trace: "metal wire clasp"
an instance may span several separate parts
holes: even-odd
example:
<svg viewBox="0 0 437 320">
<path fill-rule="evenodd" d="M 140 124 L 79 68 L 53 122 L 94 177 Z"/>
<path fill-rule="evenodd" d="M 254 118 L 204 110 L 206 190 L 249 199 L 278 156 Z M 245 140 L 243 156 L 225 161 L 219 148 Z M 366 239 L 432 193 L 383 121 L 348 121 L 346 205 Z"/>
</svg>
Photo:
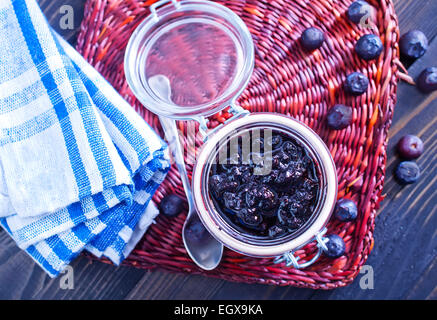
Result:
<svg viewBox="0 0 437 320">
<path fill-rule="evenodd" d="M 180 3 L 176 0 L 161 0 L 153 4 L 149 7 L 151 14 L 155 20 L 159 20 L 159 18 L 157 14 L 157 8 L 170 2 L 178 9 L 180 7 Z"/>
<path fill-rule="evenodd" d="M 292 266 L 297 269 L 302 269 L 307 267 L 313 264 L 319 258 L 323 251 L 327 250 L 326 243 L 328 239 L 322 236 L 327 233 L 327 229 L 325 228 L 315 235 L 312 241 L 317 241 L 318 250 L 315 256 L 310 260 L 306 262 L 299 264 L 298 260 L 301 258 L 295 257 L 294 254 L 295 251 L 291 251 L 287 252 L 282 255 L 275 258 L 273 262 L 277 264 L 284 262 L 287 267 Z"/>
</svg>

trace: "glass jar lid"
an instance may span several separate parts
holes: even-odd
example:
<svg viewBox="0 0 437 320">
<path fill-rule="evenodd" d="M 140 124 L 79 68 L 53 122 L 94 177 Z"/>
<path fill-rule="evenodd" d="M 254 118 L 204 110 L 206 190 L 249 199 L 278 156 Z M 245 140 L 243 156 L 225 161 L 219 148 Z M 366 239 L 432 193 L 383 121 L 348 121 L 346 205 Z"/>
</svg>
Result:
<svg viewBox="0 0 437 320">
<path fill-rule="evenodd" d="M 201 116 L 209 116 L 231 105 L 246 87 L 252 73 L 254 64 L 254 45 L 249 31 L 243 21 L 233 12 L 224 6 L 210 1 L 190 0 L 174 1 L 164 0 L 156 3 L 150 7 L 151 13 L 136 29 L 129 40 L 126 50 L 124 64 L 127 81 L 134 94 L 145 107 L 156 114 L 176 119 L 195 119 Z"/>
</svg>

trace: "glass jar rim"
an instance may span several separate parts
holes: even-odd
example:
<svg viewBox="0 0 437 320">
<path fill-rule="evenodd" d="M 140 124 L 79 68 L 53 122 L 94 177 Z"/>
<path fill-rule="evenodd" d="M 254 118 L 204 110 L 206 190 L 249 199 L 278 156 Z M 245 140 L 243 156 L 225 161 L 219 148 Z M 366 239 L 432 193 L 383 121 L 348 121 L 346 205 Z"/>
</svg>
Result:
<svg viewBox="0 0 437 320">
<path fill-rule="evenodd" d="M 315 235 L 321 231 L 327 223 L 335 206 L 337 195 L 337 176 L 334 162 L 328 149 L 325 144 L 317 134 L 304 124 L 285 115 L 269 113 L 253 113 L 229 123 L 214 134 L 202 147 L 193 171 L 192 182 L 193 200 L 200 218 L 202 222 L 211 234 L 228 248 L 246 255 L 257 257 L 271 257 L 278 256 L 284 253 L 298 249 L 314 239 Z M 265 128 L 266 126 L 281 129 L 285 132 L 304 141 L 306 145 L 310 147 L 317 157 L 317 161 L 321 167 L 322 178 L 325 182 L 325 186 L 321 190 L 322 194 L 318 208 L 307 223 L 291 237 L 285 237 L 272 241 L 260 240 L 249 243 L 245 237 L 237 237 L 232 229 L 224 221 L 213 205 L 209 194 L 207 182 L 209 171 L 208 163 L 215 154 L 214 150 L 233 133 L 245 127 L 256 128 Z"/>
<path fill-rule="evenodd" d="M 220 4 L 208 1 L 196 0 L 184 0 L 176 2 L 176 6 L 166 4 L 154 10 L 154 14 L 148 15 L 133 32 L 128 42 L 125 53 L 124 60 L 124 69 L 127 82 L 132 91 L 139 101 L 148 109 L 158 115 L 176 119 L 196 119 L 202 116 L 209 116 L 222 110 L 232 104 L 241 94 L 246 87 L 250 79 L 254 66 L 254 46 L 251 34 L 245 24 L 238 15 L 228 8 Z M 242 60 L 242 66 L 229 86 L 221 95 L 206 103 L 194 106 L 179 106 L 161 98 L 151 89 L 147 83 L 145 84 L 138 69 L 140 56 L 138 53 L 145 48 L 144 42 L 153 41 L 153 37 L 150 33 L 152 29 L 171 23 L 171 15 L 180 12 L 200 12 L 204 15 L 208 15 L 218 17 L 229 24 L 238 38 L 239 43 L 244 51 L 244 56 Z"/>
</svg>

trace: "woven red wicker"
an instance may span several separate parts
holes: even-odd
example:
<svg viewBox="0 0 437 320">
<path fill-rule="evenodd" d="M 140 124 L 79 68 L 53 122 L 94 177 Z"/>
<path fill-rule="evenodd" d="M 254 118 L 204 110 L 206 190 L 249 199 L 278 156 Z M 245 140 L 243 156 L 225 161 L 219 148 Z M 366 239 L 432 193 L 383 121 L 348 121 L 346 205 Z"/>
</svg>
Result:
<svg viewBox="0 0 437 320">
<path fill-rule="evenodd" d="M 329 232 L 338 233 L 345 241 L 348 250 L 345 255 L 335 260 L 323 258 L 309 268 L 301 270 L 273 264 L 272 259 L 262 259 L 252 258 L 227 250 L 219 267 L 213 271 L 205 272 L 196 267 L 187 254 L 182 243 L 181 232 L 185 214 L 172 219 L 160 216 L 124 264 L 147 269 L 159 268 L 177 272 L 196 273 L 238 282 L 257 283 L 327 289 L 343 286 L 351 282 L 358 273 L 372 249 L 375 213 L 380 203 L 385 171 L 387 136 L 395 104 L 397 81 L 399 76 L 398 41 L 399 34 L 397 20 L 392 2 L 388 0 L 368 0 L 377 10 L 374 25 L 368 28 L 350 23 L 345 14 L 352 0 L 299 0 L 247 1 L 229 0 L 219 1 L 234 11 L 244 20 L 252 34 L 256 47 L 256 66 L 249 85 L 239 99 L 239 104 L 252 111 L 279 112 L 298 119 L 313 128 L 324 140 L 329 147 L 337 166 L 339 181 L 339 197 L 345 196 L 354 199 L 359 204 L 359 216 L 355 222 L 342 223 L 332 218 L 328 226 Z M 89 0 L 85 7 L 85 14 L 78 40 L 77 47 L 84 57 L 102 73 L 152 126 L 161 132 L 157 117 L 145 109 L 133 96 L 126 83 L 123 70 L 123 59 L 125 47 L 132 32 L 149 12 L 148 8 L 154 1 L 124 0 Z M 354 45 L 359 37 L 367 32 L 380 35 L 385 48 L 379 60 L 368 62 L 359 59 L 354 51 Z M 326 111 L 335 103 L 342 103 L 353 106 L 354 122 L 349 128 L 339 131 L 329 130 L 326 126 Z M 347 74 L 358 70 L 368 76 L 370 83 L 368 93 L 359 97 L 352 97 L 343 93 L 342 84 Z M 311 53 L 303 51 L 298 41 L 301 31 L 311 26 L 316 26 L 325 31 L 327 39 L 322 48 Z M 173 168 L 153 198 L 157 203 L 166 194 L 174 192 L 184 195 L 177 170 Z M 310 259 L 315 252 L 315 244 L 310 244 L 296 253 L 304 261 Z M 228 117 L 227 111 L 223 111 L 210 118 L 210 125 L 214 126 Z M 187 129 L 187 122 L 177 122 L 181 130 Z M 188 166 L 189 175 L 192 168 Z"/>
</svg>

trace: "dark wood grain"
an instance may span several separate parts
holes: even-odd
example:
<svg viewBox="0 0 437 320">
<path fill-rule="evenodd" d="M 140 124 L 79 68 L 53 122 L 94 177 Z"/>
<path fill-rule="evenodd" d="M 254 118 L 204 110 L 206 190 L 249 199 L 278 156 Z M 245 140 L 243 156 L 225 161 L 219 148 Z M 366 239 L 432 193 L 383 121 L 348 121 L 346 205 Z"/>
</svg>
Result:
<svg viewBox="0 0 437 320">
<path fill-rule="evenodd" d="M 435 0 L 395 0 L 394 2 L 397 14 L 399 18 L 400 30 L 402 34 L 414 29 L 419 29 L 425 33 L 429 40 L 433 40 L 437 33 L 437 24 L 433 22 L 435 20 L 436 8 L 437 4 Z"/>
<path fill-rule="evenodd" d="M 45 15 L 48 21 L 55 31 L 56 31 L 68 41 L 72 44 L 74 44 L 76 40 L 80 28 L 80 24 L 83 18 L 85 1 L 83 0 L 37 0 Z M 64 11 L 61 12 L 61 8 L 64 6 L 70 6 L 73 10 L 73 16 L 74 18 L 73 29 L 66 29 L 61 27 L 61 19 L 63 15 Z"/>
<path fill-rule="evenodd" d="M 25 253 L 18 249 L 5 232 L 0 232 L 0 298 L 7 299 L 437 299 L 437 241 L 436 237 L 437 213 L 436 199 L 437 181 L 437 94 L 425 95 L 418 92 L 416 88 L 401 82 L 398 89 L 398 100 L 391 130 L 388 150 L 387 173 L 384 191 L 386 196 L 376 221 L 375 246 L 366 264 L 373 267 L 375 278 L 373 291 L 360 289 L 360 275 L 350 286 L 332 291 L 317 291 L 304 289 L 235 283 L 210 278 L 157 271 L 148 271 L 125 267 L 115 267 L 81 257 L 73 262 L 74 278 L 74 290 L 60 289 L 60 279 L 50 279 Z M 437 13 L 437 0 L 396 0 L 395 4 L 399 18 L 401 33 L 414 29 L 422 29 L 432 42 L 428 53 L 408 69 L 413 78 L 424 68 L 436 64 L 437 46 L 437 25 L 434 20 Z M 396 156 L 394 147 L 399 138 L 406 133 L 419 135 L 425 141 L 426 153 L 417 161 L 424 174 L 419 182 L 409 186 L 400 186 L 393 178 L 392 173 L 399 160 Z M 52 26 L 73 44 L 79 30 L 79 24 L 83 14 L 84 0 L 39 0 L 40 4 Z M 63 30 L 59 28 L 59 7 L 65 4 L 71 5 L 75 11 L 75 30 Z"/>
</svg>

